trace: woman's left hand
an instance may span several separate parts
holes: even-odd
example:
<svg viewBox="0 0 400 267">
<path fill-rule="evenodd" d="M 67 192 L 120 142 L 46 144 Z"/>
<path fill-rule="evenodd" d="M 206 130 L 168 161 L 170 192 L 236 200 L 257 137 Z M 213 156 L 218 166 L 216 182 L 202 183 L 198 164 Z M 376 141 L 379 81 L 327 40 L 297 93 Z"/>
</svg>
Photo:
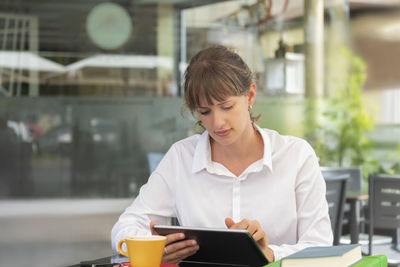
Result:
<svg viewBox="0 0 400 267">
<path fill-rule="evenodd" d="M 272 250 L 268 247 L 268 240 L 267 236 L 265 232 L 262 228 L 260 224 L 257 220 L 254 220 L 244 219 L 237 223 L 236 223 L 230 218 L 226 218 L 225 221 L 226 226 L 230 229 L 242 229 L 246 230 L 251 234 L 253 238 L 258 244 L 260 248 L 263 252 L 264 254 L 267 258 L 269 262 L 273 262 L 274 260 L 274 254 Z"/>
</svg>

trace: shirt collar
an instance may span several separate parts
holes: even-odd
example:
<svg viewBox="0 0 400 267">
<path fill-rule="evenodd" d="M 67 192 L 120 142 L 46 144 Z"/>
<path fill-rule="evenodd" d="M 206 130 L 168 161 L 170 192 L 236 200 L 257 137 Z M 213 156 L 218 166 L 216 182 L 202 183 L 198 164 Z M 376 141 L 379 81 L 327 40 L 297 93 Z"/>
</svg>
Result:
<svg viewBox="0 0 400 267">
<path fill-rule="evenodd" d="M 272 162 L 272 150 L 271 141 L 269 136 L 265 130 L 261 129 L 258 125 L 254 124 L 256 128 L 260 134 L 263 140 L 264 145 L 263 164 L 263 165 L 267 166 L 270 169 L 271 173 L 273 169 Z"/>
<path fill-rule="evenodd" d="M 196 146 L 193 160 L 192 173 L 194 173 L 207 168 L 207 166 L 211 166 L 211 149 L 209 139 L 209 135 L 207 131 L 204 131 L 201 135 L 199 141 Z"/>
<path fill-rule="evenodd" d="M 208 167 L 212 166 L 211 157 L 211 149 L 209 139 L 209 135 L 207 131 L 204 131 L 201 135 L 199 141 L 196 146 L 193 160 L 192 173 L 195 173 L 203 169 L 207 169 Z M 267 166 L 272 172 L 272 153 L 271 142 L 269 137 L 266 132 L 267 131 L 262 130 L 259 126 L 255 125 L 256 129 L 260 133 L 263 140 L 264 146 L 263 165 Z"/>
</svg>

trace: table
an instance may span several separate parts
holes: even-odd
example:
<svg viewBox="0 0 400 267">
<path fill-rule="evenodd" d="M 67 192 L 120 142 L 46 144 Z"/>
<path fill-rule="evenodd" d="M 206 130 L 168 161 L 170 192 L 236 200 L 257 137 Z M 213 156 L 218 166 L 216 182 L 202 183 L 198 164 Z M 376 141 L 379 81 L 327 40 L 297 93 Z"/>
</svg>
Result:
<svg viewBox="0 0 400 267">
<path fill-rule="evenodd" d="M 352 266 L 355 267 L 387 267 L 387 257 L 384 255 L 375 255 L 373 256 L 367 256 L 363 257 L 363 260 Z M 280 267 L 280 261 L 276 261 L 265 266 L 263 267 Z M 92 261 L 95 262 L 100 263 L 102 262 L 104 263 L 109 262 L 110 257 L 105 257 L 107 258 L 103 258 Z M 78 267 L 82 266 L 79 264 L 75 264 L 77 265 L 72 265 L 69 267 Z M 205 267 L 210 266 L 209 264 L 206 264 Z M 107 265 L 102 265 L 105 266 Z"/>
<path fill-rule="evenodd" d="M 368 195 L 361 193 L 363 192 L 353 191 L 348 191 L 346 194 L 346 201 L 350 206 L 350 216 L 349 220 L 350 238 L 351 244 L 357 244 L 359 243 L 360 225 L 360 212 L 362 200 L 363 201 L 368 199 Z"/>
<path fill-rule="evenodd" d="M 363 257 L 363 260 L 358 263 L 354 265 L 351 266 L 354 267 L 387 267 L 387 257 L 384 255 L 375 255 L 373 256 L 369 256 Z M 280 261 L 276 261 L 265 266 L 266 267 L 280 267 Z"/>
</svg>

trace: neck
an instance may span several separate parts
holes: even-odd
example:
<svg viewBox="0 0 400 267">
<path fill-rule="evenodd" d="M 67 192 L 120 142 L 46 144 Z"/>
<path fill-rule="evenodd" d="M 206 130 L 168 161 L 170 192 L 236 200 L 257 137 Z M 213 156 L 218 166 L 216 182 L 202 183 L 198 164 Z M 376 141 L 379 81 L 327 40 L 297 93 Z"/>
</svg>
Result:
<svg viewBox="0 0 400 267">
<path fill-rule="evenodd" d="M 237 142 L 228 146 L 224 146 L 220 145 L 216 142 L 214 140 L 210 139 L 213 158 L 217 155 L 222 155 L 226 158 L 245 158 L 250 157 L 255 155 L 259 156 L 261 150 L 261 158 L 263 151 L 263 146 L 259 144 L 262 143 L 262 137 L 253 124 L 250 124 L 246 131 L 244 132 L 242 137 L 239 142 Z"/>
</svg>

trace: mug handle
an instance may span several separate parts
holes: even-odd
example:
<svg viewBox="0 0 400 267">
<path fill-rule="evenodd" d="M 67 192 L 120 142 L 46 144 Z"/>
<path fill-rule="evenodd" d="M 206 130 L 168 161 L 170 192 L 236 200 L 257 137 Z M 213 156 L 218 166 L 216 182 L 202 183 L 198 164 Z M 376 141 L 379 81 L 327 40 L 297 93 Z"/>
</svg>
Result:
<svg viewBox="0 0 400 267">
<path fill-rule="evenodd" d="M 119 241 L 118 246 L 118 250 L 120 254 L 124 256 L 129 257 L 127 253 L 128 252 L 123 251 L 122 249 L 122 245 L 125 241 L 125 239 L 123 239 Z"/>
</svg>

